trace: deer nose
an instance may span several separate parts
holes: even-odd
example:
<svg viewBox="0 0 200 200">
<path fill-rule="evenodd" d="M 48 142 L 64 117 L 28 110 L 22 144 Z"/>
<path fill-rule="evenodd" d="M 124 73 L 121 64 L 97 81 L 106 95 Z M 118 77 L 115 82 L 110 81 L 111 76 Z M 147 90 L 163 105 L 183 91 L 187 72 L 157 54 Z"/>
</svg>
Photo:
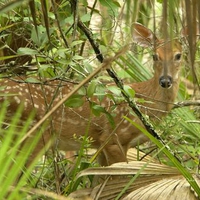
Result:
<svg viewBox="0 0 200 200">
<path fill-rule="evenodd" d="M 159 83 L 161 87 L 166 88 L 170 88 L 172 85 L 172 77 L 170 76 L 163 76 L 161 77 L 160 78 Z"/>
</svg>

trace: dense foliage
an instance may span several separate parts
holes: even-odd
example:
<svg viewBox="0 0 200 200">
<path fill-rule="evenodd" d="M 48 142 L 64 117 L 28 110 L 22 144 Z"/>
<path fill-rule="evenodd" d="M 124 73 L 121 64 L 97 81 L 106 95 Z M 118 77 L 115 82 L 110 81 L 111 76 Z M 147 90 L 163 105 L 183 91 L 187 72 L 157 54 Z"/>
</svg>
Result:
<svg viewBox="0 0 200 200">
<path fill-rule="evenodd" d="M 68 195 L 73 194 L 81 199 L 83 194 L 75 193 L 79 189 L 85 189 L 86 194 L 93 192 L 93 198 L 96 194 L 96 199 L 122 199 L 123 195 L 142 187 L 139 183 L 138 177 L 148 175 L 149 180 L 155 183 L 174 174 L 178 176 L 183 175 L 199 196 L 200 190 L 192 176 L 199 173 L 200 138 L 199 99 L 200 95 L 199 42 L 193 33 L 186 38 L 182 37 L 180 33 L 186 23 L 189 30 L 196 30 L 199 25 L 193 22 L 200 21 L 200 2 L 192 1 L 189 9 L 187 1 L 172 0 L 154 1 L 148 0 L 144 1 L 96 0 L 54 0 L 6 1 L 2 0 L 0 4 L 0 67 L 1 77 L 25 76 L 28 83 L 40 83 L 47 80 L 60 80 L 66 82 L 72 82 L 76 85 L 85 80 L 108 58 L 110 58 L 109 68 L 116 73 L 117 81 L 123 79 L 123 83 L 143 81 L 150 78 L 153 72 L 151 54 L 151 49 L 142 48 L 132 43 L 132 24 L 137 21 L 154 30 L 157 35 L 163 36 L 166 24 L 170 38 L 177 38 L 183 42 L 184 58 L 181 83 L 177 101 L 171 113 L 158 125 L 152 124 L 155 130 L 167 144 L 167 149 L 147 132 L 142 130 L 148 137 L 152 138 L 152 142 L 137 147 L 144 153 L 152 155 L 151 160 L 155 159 L 166 166 L 155 164 L 154 168 L 158 170 L 159 174 L 154 171 L 148 172 L 148 161 L 142 165 L 137 162 L 132 165 L 136 166 L 132 171 L 128 171 L 125 184 L 120 178 L 117 182 L 105 179 L 105 187 L 102 191 L 97 180 L 98 175 L 116 175 L 116 169 L 97 168 L 96 155 L 88 155 L 88 151 L 91 141 L 86 137 L 76 139 L 81 141 L 82 147 L 74 159 L 66 159 L 63 153 L 56 152 L 56 158 L 50 154 L 44 159 L 35 162 L 28 170 L 22 169 L 38 138 L 34 139 L 33 146 L 26 148 L 27 155 L 18 153 L 20 144 L 28 131 L 33 115 L 28 117 L 23 129 L 17 138 L 14 134 L 17 130 L 16 126 L 21 112 L 20 107 L 11 120 L 11 129 L 5 129 L 5 125 L 1 126 L 0 161 L 1 170 L 0 175 L 0 199 L 67 199 Z M 87 84 L 83 85 L 77 94 L 73 95 L 66 101 L 65 105 L 73 108 L 82 106 L 83 102 L 82 97 L 87 96 L 88 98 L 97 97 L 100 103 L 105 96 L 119 102 L 123 97 L 118 86 L 107 87 L 106 83 L 114 81 L 106 69 L 102 68 L 92 79 L 88 80 Z M 97 103 L 91 104 L 91 112 L 98 117 L 102 112 L 106 114 L 110 123 L 112 123 L 112 115 Z M 6 106 L 1 105 L 0 123 L 4 121 L 6 114 Z M 134 91 L 125 86 L 124 89 L 129 98 L 134 99 Z M 20 180 L 16 185 L 16 178 L 21 171 L 25 172 Z M 117 175 L 126 170 L 126 165 L 117 170 Z M 106 180 L 116 192 L 116 193 L 106 188 Z M 132 151 L 129 155 L 137 157 L 138 151 Z M 2 96 L 3 92 L 4 86 L 0 86 Z M 155 187 L 159 192 L 159 183 Z M 155 173 L 158 178 L 153 180 Z M 110 59 L 118 55 L 115 60 Z M 38 131 L 38 137 L 42 134 Z M 125 45 L 129 46 L 128 51 Z M 88 167 L 92 171 L 87 171 Z M 132 174 L 136 174 L 133 179 Z M 145 182 L 145 186 L 149 184 Z"/>
</svg>

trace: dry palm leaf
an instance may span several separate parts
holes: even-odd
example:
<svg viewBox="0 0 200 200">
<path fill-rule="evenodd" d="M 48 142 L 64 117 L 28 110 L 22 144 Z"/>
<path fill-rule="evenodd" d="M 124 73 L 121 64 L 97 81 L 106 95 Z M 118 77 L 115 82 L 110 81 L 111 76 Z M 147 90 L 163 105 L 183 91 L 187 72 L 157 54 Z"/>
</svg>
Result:
<svg viewBox="0 0 200 200">
<path fill-rule="evenodd" d="M 92 199 L 105 200 L 110 200 L 115 199 L 118 195 L 121 196 L 120 200 L 121 199 L 132 192 L 133 191 L 137 190 L 138 188 L 142 188 L 160 180 L 164 178 L 170 177 L 174 177 L 174 175 L 155 175 L 149 176 L 142 176 L 137 179 L 129 186 L 127 190 L 124 190 L 124 188 L 128 185 L 131 180 L 132 179 L 127 177 L 119 178 L 107 181 L 105 185 L 104 183 L 100 185 L 99 185 L 92 190 L 91 195 L 90 195 Z M 119 194 L 122 192 L 122 194 L 120 195 Z"/>
<path fill-rule="evenodd" d="M 90 175 L 118 175 L 116 176 L 123 175 L 132 175 L 137 174 L 140 169 L 140 174 L 148 175 L 152 175 L 152 174 L 156 175 L 165 174 L 180 174 L 178 170 L 176 168 L 165 165 L 163 165 L 155 163 L 149 163 L 142 161 L 132 161 L 128 163 L 123 162 L 117 163 L 107 167 L 99 167 L 89 168 L 82 171 L 78 174 L 78 177 Z"/>
<path fill-rule="evenodd" d="M 132 161 L 141 160 L 146 162 L 150 161 L 154 163 L 158 163 L 158 161 L 150 156 L 145 154 L 145 153 L 142 152 L 134 148 L 130 148 L 127 153 L 127 157 L 128 161 Z"/>
<path fill-rule="evenodd" d="M 102 175 L 107 175 L 105 181 L 93 188 L 86 189 L 77 191 L 71 194 L 69 198 L 75 199 L 79 199 L 83 198 L 83 194 L 87 194 L 91 199 L 97 200 L 111 200 L 116 199 L 127 200 L 131 199 L 152 200 L 163 199 L 161 200 L 170 199 L 179 199 L 183 200 L 190 199 L 198 199 L 194 192 L 191 189 L 189 184 L 176 168 L 165 165 L 160 164 L 141 161 L 132 161 L 128 163 L 117 163 L 107 167 L 90 168 L 83 171 L 78 174 L 78 177 L 92 175 L 94 175 L 102 177 Z M 200 186 L 200 182 L 196 176 L 195 179 Z M 148 156 L 147 160 L 152 160 L 152 158 Z M 133 156 L 136 151 L 132 150 Z"/>
<path fill-rule="evenodd" d="M 132 192 L 124 198 L 121 199 L 124 200 L 136 200 L 134 199 L 141 200 L 175 200 L 173 199 L 180 200 L 197 200 L 198 198 L 191 189 L 189 183 L 181 176 L 178 176 L 174 177 L 169 177 L 142 187 Z"/>
</svg>

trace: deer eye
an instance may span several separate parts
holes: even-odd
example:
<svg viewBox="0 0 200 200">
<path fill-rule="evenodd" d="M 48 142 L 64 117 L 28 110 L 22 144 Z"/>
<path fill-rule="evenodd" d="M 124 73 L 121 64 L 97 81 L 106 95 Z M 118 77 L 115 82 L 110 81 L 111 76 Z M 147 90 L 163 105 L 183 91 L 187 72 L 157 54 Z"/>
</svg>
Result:
<svg viewBox="0 0 200 200">
<path fill-rule="evenodd" d="M 153 54 L 153 61 L 159 61 L 159 55 L 157 54 Z"/>
<path fill-rule="evenodd" d="M 174 58 L 175 61 L 179 61 L 180 60 L 182 55 L 180 54 L 182 53 L 177 53 Z"/>
</svg>

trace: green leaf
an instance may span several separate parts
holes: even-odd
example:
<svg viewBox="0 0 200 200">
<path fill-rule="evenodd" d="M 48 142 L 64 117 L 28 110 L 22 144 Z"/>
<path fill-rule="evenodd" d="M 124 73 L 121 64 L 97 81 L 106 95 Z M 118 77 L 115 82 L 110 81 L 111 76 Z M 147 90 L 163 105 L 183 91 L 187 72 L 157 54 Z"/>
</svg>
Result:
<svg viewBox="0 0 200 200">
<path fill-rule="evenodd" d="M 70 49 L 64 48 L 60 48 L 56 51 L 56 55 L 59 59 L 60 61 L 60 58 L 65 58 L 63 59 L 70 58 L 71 57 L 71 53 Z"/>
<path fill-rule="evenodd" d="M 83 41 L 81 40 L 76 40 L 72 42 L 70 46 L 71 47 L 75 47 L 75 46 L 83 43 Z"/>
<path fill-rule="evenodd" d="M 82 95 L 75 95 L 73 96 L 66 101 L 65 104 L 67 107 L 76 108 L 81 107 L 84 103 L 84 99 L 83 101 Z"/>
<path fill-rule="evenodd" d="M 25 47 L 22 47 L 18 49 L 17 52 L 19 55 L 35 55 L 39 53 L 36 51 L 36 50 Z"/>
<path fill-rule="evenodd" d="M 91 102 L 91 106 L 92 112 L 95 116 L 100 116 L 101 113 L 105 113 L 106 112 L 104 107 L 101 106 L 93 102 L 92 104 Z"/>
<path fill-rule="evenodd" d="M 112 128 L 114 129 L 116 124 L 115 123 L 114 119 L 112 115 L 113 114 L 111 114 L 108 112 L 105 113 L 108 120 Z"/>
<path fill-rule="evenodd" d="M 41 83 L 39 80 L 33 77 L 30 77 L 26 79 L 25 82 L 30 83 Z"/>
<path fill-rule="evenodd" d="M 40 24 L 37 28 L 38 33 L 37 35 L 36 29 L 33 29 L 31 34 L 31 38 L 36 45 L 40 48 L 43 48 L 44 46 L 48 41 L 48 34 L 47 36 L 46 28 L 41 25 Z"/>
<path fill-rule="evenodd" d="M 97 96 L 98 99 L 101 103 L 103 101 L 105 96 L 108 92 L 107 88 L 103 85 L 99 84 L 98 85 L 97 83 L 96 88 L 94 95 Z"/>
<path fill-rule="evenodd" d="M 81 15 L 81 20 L 82 22 L 86 22 L 90 21 L 91 17 L 90 13 L 88 13 L 86 14 L 82 16 Z"/>
<path fill-rule="evenodd" d="M 158 3 L 162 4 L 163 2 L 163 0 L 157 0 Z"/>
<path fill-rule="evenodd" d="M 41 68 L 41 70 L 38 70 L 38 74 L 42 77 L 46 78 L 50 78 L 55 77 L 55 70 L 51 67 L 47 67 L 46 70 Z"/>
<path fill-rule="evenodd" d="M 100 4 L 106 7 L 107 7 L 108 11 L 111 16 L 116 17 L 118 13 L 118 9 L 120 8 L 120 4 L 116 1 L 114 0 L 110 1 L 106 0 L 99 0 Z"/>
<path fill-rule="evenodd" d="M 94 94 L 96 89 L 96 85 L 97 85 L 95 81 L 92 81 L 89 85 L 87 89 L 87 95 L 88 97 L 92 97 Z"/>
<path fill-rule="evenodd" d="M 75 55 L 74 57 L 73 55 L 73 60 L 84 60 L 85 58 L 81 56 L 77 55 Z"/>
<path fill-rule="evenodd" d="M 107 86 L 107 89 L 113 93 L 113 94 L 117 96 L 121 96 L 121 91 L 118 87 L 113 85 L 114 86 Z"/>
<path fill-rule="evenodd" d="M 93 102 L 91 104 L 91 108 L 92 112 L 94 115 L 99 117 L 102 113 L 105 114 L 112 128 L 116 127 L 115 126 L 115 124 L 112 114 L 111 114 L 108 112 L 107 112 L 105 108 Z"/>
<path fill-rule="evenodd" d="M 135 96 L 135 91 L 128 85 L 124 85 L 124 88 L 125 92 L 130 96 L 128 97 L 134 98 Z"/>
</svg>

